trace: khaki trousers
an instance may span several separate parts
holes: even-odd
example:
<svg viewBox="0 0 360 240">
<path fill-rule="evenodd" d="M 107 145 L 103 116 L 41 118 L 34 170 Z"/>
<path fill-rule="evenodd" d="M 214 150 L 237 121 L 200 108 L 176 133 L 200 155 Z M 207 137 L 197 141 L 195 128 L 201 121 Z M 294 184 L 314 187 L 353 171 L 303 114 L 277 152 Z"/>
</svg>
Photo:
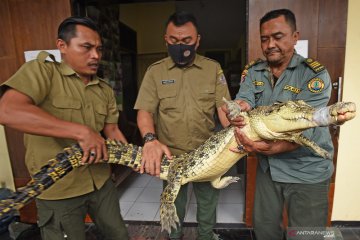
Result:
<svg viewBox="0 0 360 240">
<path fill-rule="evenodd" d="M 66 238 L 68 240 L 85 240 L 85 223 L 84 221 L 87 213 L 88 213 L 105 239 L 110 240 L 128 240 L 128 233 L 120 213 L 118 194 L 112 180 L 107 180 L 102 188 L 93 192 L 80 196 L 68 199 L 56 200 L 46 200 L 38 199 L 36 200 L 38 211 L 38 225 L 41 231 L 42 240 L 62 240 Z"/>
</svg>

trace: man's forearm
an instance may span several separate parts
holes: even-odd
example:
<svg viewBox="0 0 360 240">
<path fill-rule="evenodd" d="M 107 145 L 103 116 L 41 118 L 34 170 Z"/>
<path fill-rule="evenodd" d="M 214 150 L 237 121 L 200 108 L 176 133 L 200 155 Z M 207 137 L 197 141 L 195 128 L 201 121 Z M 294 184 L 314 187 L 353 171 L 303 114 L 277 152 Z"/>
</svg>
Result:
<svg viewBox="0 0 360 240">
<path fill-rule="evenodd" d="M 107 138 L 117 140 L 123 143 L 127 143 L 127 141 L 125 137 L 119 129 L 117 124 L 113 124 L 107 123 L 104 128 L 104 133 L 106 137 Z"/>
<path fill-rule="evenodd" d="M 137 116 L 137 122 L 141 135 L 144 136 L 147 132 L 155 133 L 155 129 L 153 117 L 152 113 L 150 113 L 144 110 L 139 110 Z"/>
<path fill-rule="evenodd" d="M 0 103 L 0 124 L 7 126 L 26 133 L 45 136 L 63 138 L 67 138 L 77 140 L 87 131 L 91 130 L 83 125 L 62 120 L 55 117 L 33 104 L 30 99 L 22 94 L 10 94 L 6 96 L 7 91 Z M 12 97 L 17 97 L 21 100 L 16 102 L 8 100 Z"/>
</svg>

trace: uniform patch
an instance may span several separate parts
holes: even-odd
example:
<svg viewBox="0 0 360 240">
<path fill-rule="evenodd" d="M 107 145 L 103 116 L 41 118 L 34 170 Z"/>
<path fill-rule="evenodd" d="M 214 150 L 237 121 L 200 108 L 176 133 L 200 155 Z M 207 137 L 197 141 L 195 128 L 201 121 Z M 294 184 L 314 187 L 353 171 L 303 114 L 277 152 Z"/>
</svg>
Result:
<svg viewBox="0 0 360 240">
<path fill-rule="evenodd" d="M 263 60 L 259 59 L 252 61 L 247 64 L 244 68 L 243 73 L 242 71 L 240 83 L 243 83 L 244 82 L 246 77 L 248 73 L 248 69 L 257 64 L 263 62 Z"/>
<path fill-rule="evenodd" d="M 264 86 L 264 82 L 262 81 L 255 81 L 257 80 L 253 81 L 253 84 L 256 86 Z"/>
<path fill-rule="evenodd" d="M 243 83 L 244 82 L 247 75 L 248 71 L 246 68 L 245 71 L 244 69 L 241 75 L 241 79 L 240 83 Z"/>
<path fill-rule="evenodd" d="M 284 90 L 287 90 L 297 94 L 301 92 L 301 90 L 300 89 L 289 85 L 285 85 Z"/>
<path fill-rule="evenodd" d="M 226 85 L 227 84 L 226 79 L 223 73 L 219 76 L 219 80 L 222 84 Z"/>
<path fill-rule="evenodd" d="M 308 88 L 311 92 L 316 93 L 318 93 L 322 91 L 324 87 L 324 81 L 322 79 L 318 78 L 314 78 L 310 80 L 308 84 Z"/>
<path fill-rule="evenodd" d="M 163 80 L 160 82 L 164 85 L 168 84 L 172 84 L 175 83 L 175 80 L 171 79 L 173 80 Z"/>
</svg>

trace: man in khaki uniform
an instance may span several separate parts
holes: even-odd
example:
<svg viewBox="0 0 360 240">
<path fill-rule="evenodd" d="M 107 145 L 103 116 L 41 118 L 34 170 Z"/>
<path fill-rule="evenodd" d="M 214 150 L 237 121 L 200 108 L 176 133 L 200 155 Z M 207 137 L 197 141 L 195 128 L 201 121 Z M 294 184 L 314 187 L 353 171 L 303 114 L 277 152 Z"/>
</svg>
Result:
<svg viewBox="0 0 360 240">
<path fill-rule="evenodd" d="M 85 231 L 84 219 L 88 212 L 106 239 L 128 239 L 128 235 L 120 213 L 116 189 L 110 179 L 110 170 L 108 164 L 92 164 L 108 158 L 105 142 L 98 132 L 103 131 L 105 137 L 127 142 L 117 126 L 118 112 L 113 92 L 110 86 L 104 81 L 96 76 L 97 69 L 101 58 L 102 43 L 95 24 L 88 18 L 69 17 L 61 23 L 58 30 L 57 46 L 61 53 L 63 61 L 59 63 L 55 62 L 53 57 L 45 52 L 41 52 L 36 59 L 25 64 L 7 81 L 0 86 L 6 91 L 0 101 L 0 123 L 21 131 L 25 133 L 26 159 L 26 164 L 30 174 L 34 174 L 53 157 L 65 147 L 78 142 L 83 151 L 83 160 L 84 166 L 74 170 L 39 196 L 37 200 L 39 226 L 41 230 L 42 239 L 61 240 L 65 235 L 68 239 L 85 240 Z M 54 62 L 45 60 L 50 56 Z"/>
<path fill-rule="evenodd" d="M 144 137 L 144 142 L 142 166 L 140 171 L 159 176 L 160 172 L 160 164 L 163 154 L 170 158 L 172 154 L 177 155 L 188 152 L 196 148 L 212 135 L 215 127 L 214 114 L 217 112 L 222 125 L 227 126 L 228 122 L 224 113 L 221 108 L 223 104 L 222 98 L 230 98 L 225 78 L 219 64 L 215 61 L 196 54 L 196 50 L 199 45 L 200 37 L 197 31 L 196 20 L 193 15 L 185 12 L 178 12 L 169 17 L 167 24 L 165 40 L 170 56 L 151 65 L 147 71 L 143 80 L 135 106 L 139 110 L 137 120 L 141 133 Z M 211 186 L 209 182 L 193 183 L 193 187 L 197 200 L 198 239 L 205 240 L 218 239 L 212 230 L 216 222 L 216 208 L 218 200 L 219 191 Z M 175 203 L 180 222 L 184 220 L 187 197 L 187 185 L 182 185 Z M 170 234 L 170 239 L 181 239 L 182 231 L 181 226 Z"/>
</svg>

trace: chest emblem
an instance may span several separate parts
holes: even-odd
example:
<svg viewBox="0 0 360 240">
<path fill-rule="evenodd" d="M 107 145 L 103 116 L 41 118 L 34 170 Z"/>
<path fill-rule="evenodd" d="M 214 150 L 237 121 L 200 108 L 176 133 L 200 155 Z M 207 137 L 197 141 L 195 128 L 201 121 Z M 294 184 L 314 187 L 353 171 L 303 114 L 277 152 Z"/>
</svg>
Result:
<svg viewBox="0 0 360 240">
<path fill-rule="evenodd" d="M 308 84 L 308 88 L 311 92 L 316 93 L 318 93 L 322 91 L 324 87 L 324 81 L 322 79 L 318 78 L 314 78 L 310 80 Z"/>
</svg>

